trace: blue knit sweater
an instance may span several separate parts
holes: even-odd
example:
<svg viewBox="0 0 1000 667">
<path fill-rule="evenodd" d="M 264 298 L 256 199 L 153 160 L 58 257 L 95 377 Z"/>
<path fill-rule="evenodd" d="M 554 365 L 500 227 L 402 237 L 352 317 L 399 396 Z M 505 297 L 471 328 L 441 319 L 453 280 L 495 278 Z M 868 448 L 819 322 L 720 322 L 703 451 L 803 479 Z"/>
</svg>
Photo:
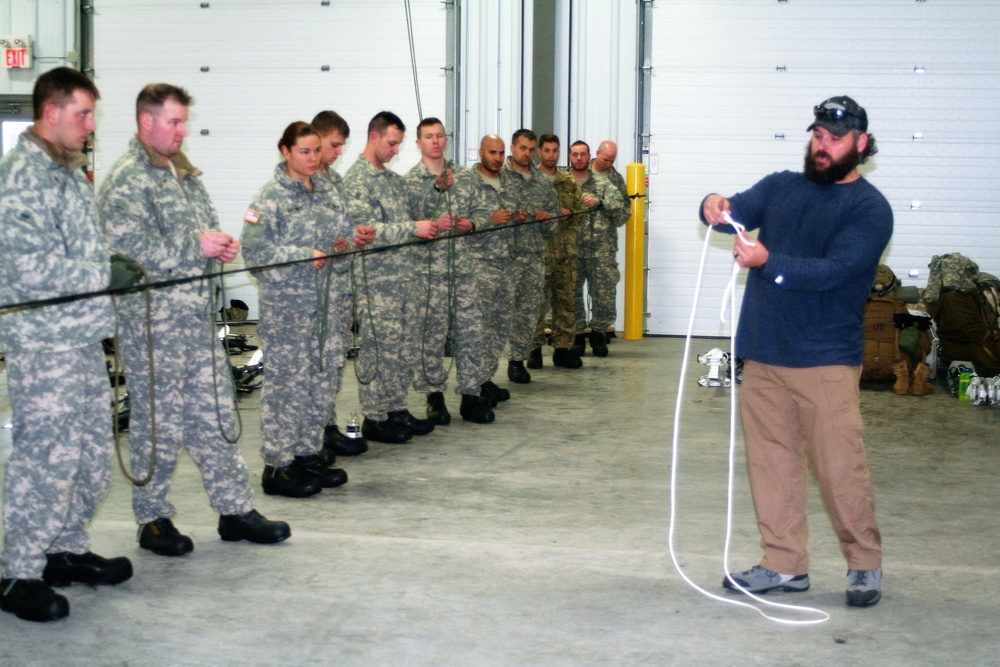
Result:
<svg viewBox="0 0 1000 667">
<path fill-rule="evenodd" d="M 812 367 L 828 365 L 862 365 L 864 352 L 863 319 L 866 301 L 878 264 L 892 234 L 893 214 L 887 199 L 863 178 L 846 184 L 820 185 L 806 179 L 802 173 L 786 171 L 767 176 L 751 188 L 730 198 L 733 219 L 746 225 L 749 230 L 759 229 L 758 238 L 770 252 L 766 266 L 749 271 L 737 333 L 736 354 L 743 358 L 784 367 Z M 721 231 L 735 232 L 730 226 L 720 226 Z"/>
</svg>

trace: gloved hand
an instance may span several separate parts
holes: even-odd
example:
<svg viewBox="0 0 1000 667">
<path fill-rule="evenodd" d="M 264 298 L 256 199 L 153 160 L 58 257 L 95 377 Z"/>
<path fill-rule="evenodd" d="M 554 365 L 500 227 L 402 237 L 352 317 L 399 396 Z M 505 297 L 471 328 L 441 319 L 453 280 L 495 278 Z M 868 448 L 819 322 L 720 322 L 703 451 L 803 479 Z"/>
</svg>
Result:
<svg viewBox="0 0 1000 667">
<path fill-rule="evenodd" d="M 145 277 L 145 271 L 142 265 L 124 254 L 114 253 L 110 258 L 111 277 L 108 290 L 117 291 L 127 289 L 142 281 Z"/>
</svg>

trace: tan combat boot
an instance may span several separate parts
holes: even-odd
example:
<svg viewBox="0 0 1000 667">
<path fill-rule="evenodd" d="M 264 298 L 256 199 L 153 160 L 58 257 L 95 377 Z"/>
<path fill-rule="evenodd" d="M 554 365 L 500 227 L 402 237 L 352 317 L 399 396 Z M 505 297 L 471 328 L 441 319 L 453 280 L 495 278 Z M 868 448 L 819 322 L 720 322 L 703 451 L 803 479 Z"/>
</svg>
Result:
<svg viewBox="0 0 1000 667">
<path fill-rule="evenodd" d="M 896 379 L 893 388 L 894 393 L 901 395 L 908 395 L 911 389 L 910 382 L 909 363 L 905 358 L 893 364 L 893 369 Z"/>
<path fill-rule="evenodd" d="M 921 362 L 917 366 L 914 371 L 910 390 L 913 395 L 922 396 L 928 395 L 934 393 L 934 388 L 933 383 L 928 380 L 932 372 L 930 367 L 926 364 Z"/>
</svg>

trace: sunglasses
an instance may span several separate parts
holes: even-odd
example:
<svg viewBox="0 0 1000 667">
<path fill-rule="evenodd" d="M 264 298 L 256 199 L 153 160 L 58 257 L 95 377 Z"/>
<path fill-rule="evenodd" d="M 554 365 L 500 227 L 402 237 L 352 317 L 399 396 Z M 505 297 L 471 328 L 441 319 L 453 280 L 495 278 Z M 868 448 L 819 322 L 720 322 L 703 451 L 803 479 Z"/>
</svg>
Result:
<svg viewBox="0 0 1000 667">
<path fill-rule="evenodd" d="M 814 107 L 814 115 L 816 120 L 827 121 L 839 121 L 844 119 L 849 116 L 856 117 L 856 115 L 850 112 L 844 106 L 831 102 L 828 102 Z"/>
</svg>

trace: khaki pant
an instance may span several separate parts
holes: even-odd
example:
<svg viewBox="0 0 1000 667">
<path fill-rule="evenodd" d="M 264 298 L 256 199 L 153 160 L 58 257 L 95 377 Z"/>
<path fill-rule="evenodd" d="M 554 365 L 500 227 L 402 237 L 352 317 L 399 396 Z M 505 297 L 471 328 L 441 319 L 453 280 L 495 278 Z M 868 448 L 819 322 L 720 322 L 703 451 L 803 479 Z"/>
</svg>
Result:
<svg viewBox="0 0 1000 667">
<path fill-rule="evenodd" d="M 830 366 L 807 368 L 788 368 L 747 361 L 744 368 L 740 405 L 745 438 L 750 483 L 765 555 L 760 562 L 765 568 L 783 574 L 808 574 L 807 461 L 812 465 L 826 509 L 829 514 L 849 568 L 867 570 L 881 566 L 881 538 L 874 516 L 874 498 L 866 459 L 859 402 L 860 367 Z"/>
</svg>

